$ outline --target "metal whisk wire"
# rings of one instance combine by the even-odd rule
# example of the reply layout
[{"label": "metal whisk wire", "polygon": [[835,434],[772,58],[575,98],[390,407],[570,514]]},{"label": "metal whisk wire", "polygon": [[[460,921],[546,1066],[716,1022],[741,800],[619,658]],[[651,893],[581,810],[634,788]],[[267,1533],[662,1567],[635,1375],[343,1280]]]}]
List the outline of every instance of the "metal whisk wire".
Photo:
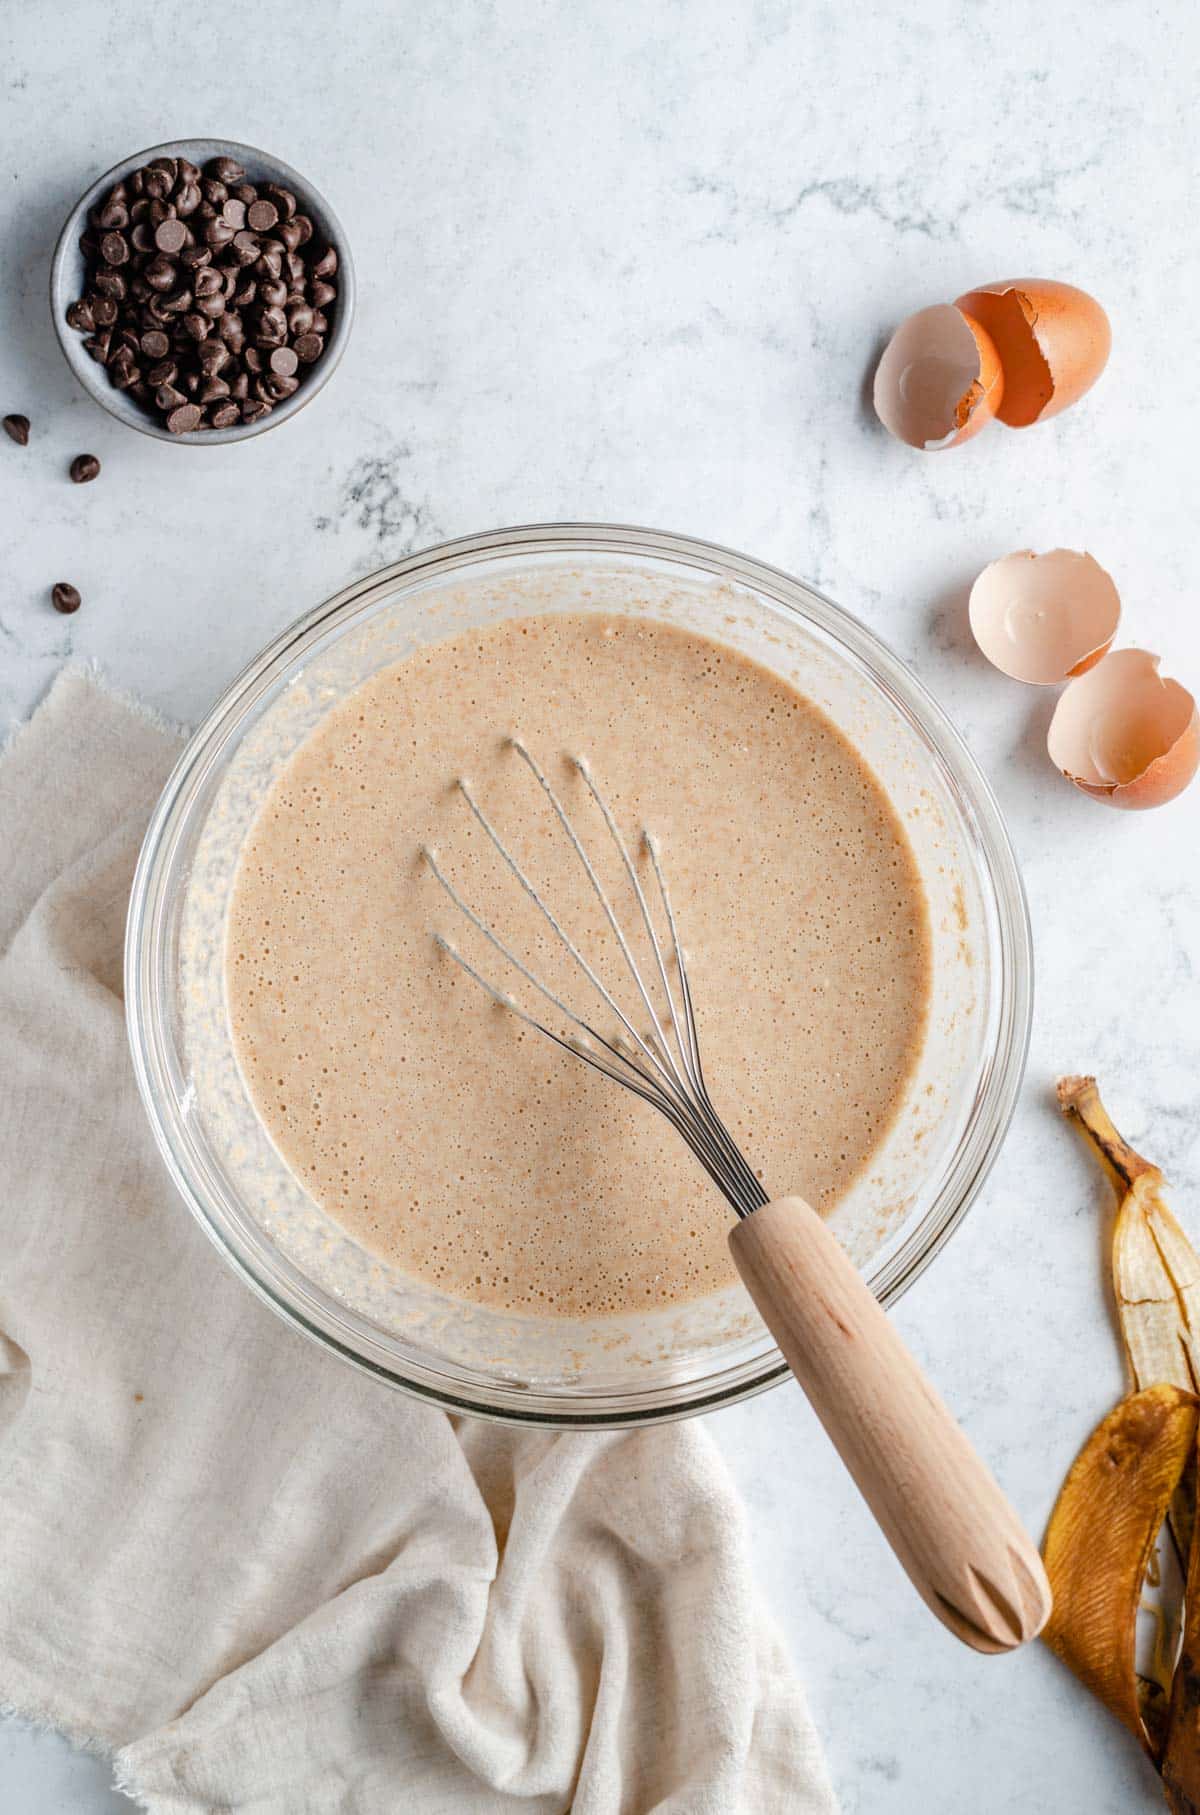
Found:
[{"label": "metal whisk wire", "polygon": [[460,778],[456,785],[478,825],[567,954],[618,1021],[621,1029],[611,1039],[568,1005],[472,908],[440,865],[436,851],[425,845],[421,854],[449,899],[491,946],[578,1033],[556,1031],[481,973],[442,933],[434,941],[496,1002],[562,1049],[653,1106],[674,1127],[740,1219],[768,1202],[767,1194],[713,1106],[704,1080],[695,1016],[683,950],[657,844],[647,830],[642,830],[669,932],[679,989],[672,987],[667,956],[633,860],[610,807],[584,758],[571,758],[604,821],[634,895],[651,950],[665,1008],[659,1009],[598,872],[553,786],[526,746],[514,737],[508,742],[533,774],[586,873],[651,1026],[643,1034],[553,912],[476,799],[468,782]]}]

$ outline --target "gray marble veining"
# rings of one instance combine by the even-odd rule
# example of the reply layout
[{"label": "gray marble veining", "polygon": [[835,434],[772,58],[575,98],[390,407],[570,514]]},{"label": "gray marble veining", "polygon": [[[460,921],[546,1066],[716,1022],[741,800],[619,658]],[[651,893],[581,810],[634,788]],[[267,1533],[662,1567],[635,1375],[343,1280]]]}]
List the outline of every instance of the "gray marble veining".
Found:
[{"label": "gray marble veining", "polygon": [[[1194,434],[1200,367],[1188,351],[1200,262],[1192,220],[1197,148],[1193,88],[1200,19],[1182,4],[1017,0],[1006,6],[690,0],[650,7],[622,0],[396,9],[349,0],[325,15],[266,0],[211,42],[142,0],[64,0],[4,12],[0,407],[33,419],[29,448],[0,443],[0,731],[23,718],[65,661],[96,659],[115,682],[186,722],[279,627],[357,574],[441,537],[520,520],[603,517],[689,531],[740,547],[811,579],[889,639],[954,716],[997,789],[1025,868],[1038,950],[1038,999],[1028,1079],[1004,1157],[967,1223],[896,1314],[1036,1530],[1082,1437],[1121,1389],[1121,1365],[1101,1286],[1108,1188],[1054,1112],[1049,1087],[1060,1069],[1096,1069],[1124,1129],[1168,1166],[1183,1219],[1200,1232],[1199,792],[1158,814],[1119,816],[1076,795],[1048,769],[1043,742],[1052,699],[989,671],[965,629],[965,592],[981,564],[1016,547],[1086,546],[1114,573],[1126,604],[1122,639],[1161,651],[1181,678],[1200,684]],[[89,176],[140,145],[199,129],[259,143],[313,174],[348,225],[360,278],[359,318],[345,362],[325,392],[280,433],[228,450],[161,447],[121,429],[73,386],[43,301],[48,259],[62,216]],[[809,1687],[847,1815],[1123,1815],[1160,1806],[1155,1781],[1133,1747],[1043,1651],[989,1661],[959,1650],[916,1603],[797,1393],[783,1390],[713,1420],[746,1497],[762,1576]],[[1093,288],[1114,319],[1113,362],[1093,397],[1059,422],[924,458],[889,441],[872,419],[865,385],[884,338],[902,314],[990,278],[1035,272]],[[101,1769],[0,1725],[0,1807],[107,1809]],[[55,617],[47,588],[64,578],[85,595],[78,617]],[[68,461],[88,449],[105,463],[95,485],[67,484]]]}]

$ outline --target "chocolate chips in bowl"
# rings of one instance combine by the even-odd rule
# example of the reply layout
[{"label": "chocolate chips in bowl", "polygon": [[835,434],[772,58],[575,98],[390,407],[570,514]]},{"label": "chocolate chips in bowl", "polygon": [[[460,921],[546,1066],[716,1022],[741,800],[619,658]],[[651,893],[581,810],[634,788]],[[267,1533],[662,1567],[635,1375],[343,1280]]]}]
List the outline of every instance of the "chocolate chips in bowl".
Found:
[{"label": "chocolate chips in bowl", "polygon": [[65,227],[55,254],[50,291],[61,344],[80,381],[113,413],[153,436],[192,442],[223,442],[260,432],[304,405],[328,378],[344,347],[353,313],[353,273],[341,229],[324,199],[291,168],[249,147],[193,139],[155,148],[115,167],[85,195]]}]

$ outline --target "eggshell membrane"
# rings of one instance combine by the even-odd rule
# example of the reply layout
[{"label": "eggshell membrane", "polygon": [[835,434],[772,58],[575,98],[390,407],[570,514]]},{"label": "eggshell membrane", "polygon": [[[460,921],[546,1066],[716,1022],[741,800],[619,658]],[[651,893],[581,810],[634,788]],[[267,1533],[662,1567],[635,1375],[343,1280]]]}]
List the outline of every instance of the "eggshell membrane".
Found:
[{"label": "eggshell membrane", "polygon": [[978,323],[953,305],[943,304],[917,311],[898,327],[882,356],[874,380],[874,403],[877,414],[890,433],[911,446],[928,451],[954,446],[968,440],[992,419],[1003,392],[1003,374],[995,345]]},{"label": "eggshell membrane", "polygon": [[1045,279],[1021,279],[985,285],[960,297],[956,306],[978,319],[997,349],[1003,373],[1003,393],[995,412],[999,420],[1012,427],[1023,427],[1054,416],[1078,400],[1094,384],[1107,362],[1111,345],[1111,326],[1101,305],[1087,293],[1069,284]]},{"label": "eggshell membrane", "polygon": [[1160,805],[1180,794],[1200,768],[1200,719],[1193,696],[1178,683],[1159,674],[1159,657],[1140,649],[1122,649],[1107,654],[1092,670],[1069,683],[1059,700],[1048,730],[1047,746],[1050,759],[1078,788],[1117,807],[1137,809]]},{"label": "eggshell membrane", "polygon": [[968,615],[975,640],[986,658],[1004,673],[1017,680],[1042,685],[1059,683],[1094,666],[1110,647],[1120,621],[1120,598],[1110,575],[1088,554],[1060,548],[1040,556],[1026,549],[996,560],[982,571],[971,590]]}]

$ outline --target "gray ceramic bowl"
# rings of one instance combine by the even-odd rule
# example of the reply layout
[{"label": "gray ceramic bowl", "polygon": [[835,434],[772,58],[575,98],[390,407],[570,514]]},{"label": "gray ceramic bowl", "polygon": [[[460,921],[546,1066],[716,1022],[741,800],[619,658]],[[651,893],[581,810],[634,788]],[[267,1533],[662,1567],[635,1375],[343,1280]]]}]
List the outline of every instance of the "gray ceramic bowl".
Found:
[{"label": "gray ceramic bowl", "polygon": [[[228,140],[199,138],[166,142],[138,152],[116,164],[89,187],[70,213],[55,247],[50,274],[50,303],[54,325],[65,356],[80,385],[110,414],[142,433],[174,444],[219,445],[247,439],[280,425],[311,401],[331,377],[344,352],[353,322],[356,289],[352,259],[344,228],[325,199],[306,178],[283,161],[253,147]],[[296,392],[255,423],[175,435],[140,404],[110,383],[104,369],[85,351],[84,337],[66,322],[66,308],[83,293],[86,262],[77,242],[87,226],[88,211],[112,185],[157,156],[183,157],[200,166],[217,155],[231,155],[245,166],[249,182],[275,182],[295,193],[302,210],[313,220],[316,237],[336,247],[338,255],[338,296],[331,330],[322,356],[308,371]]]}]

